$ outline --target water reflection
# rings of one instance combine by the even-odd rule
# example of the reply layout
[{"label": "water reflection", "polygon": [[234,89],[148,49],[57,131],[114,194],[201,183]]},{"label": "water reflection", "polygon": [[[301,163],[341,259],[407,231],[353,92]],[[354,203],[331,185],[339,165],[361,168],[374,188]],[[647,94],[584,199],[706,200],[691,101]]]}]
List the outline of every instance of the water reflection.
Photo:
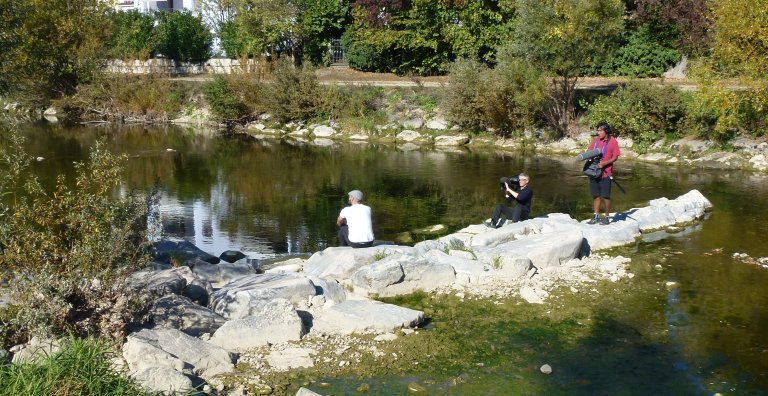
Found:
[{"label": "water reflection", "polygon": [[[442,223],[452,230],[488,219],[494,205],[504,199],[498,188],[498,178],[528,172],[535,192],[532,217],[560,211],[582,220],[592,213],[586,178],[580,177],[581,165],[572,159],[499,152],[405,150],[369,144],[335,144],[323,146],[205,134],[178,128],[77,128],[31,126],[25,130],[29,154],[46,158],[33,164],[34,170],[50,187],[58,173],[73,178],[73,161],[83,161],[97,137],[104,137],[112,150],[130,155],[123,188],[148,191],[157,185],[162,195],[158,205],[164,236],[183,238],[216,255],[226,250],[240,250],[252,258],[265,258],[288,254],[309,253],[336,244],[335,218],[346,201],[346,192],[356,188],[364,191],[369,205],[373,208],[374,231],[378,240],[391,240],[400,232]],[[639,328],[646,323],[664,326],[664,319],[648,320],[666,311],[674,353],[669,359],[677,362],[696,378],[707,378],[706,389],[716,388],[711,381],[724,381],[723,392],[730,386],[751,390],[768,388],[768,341],[763,337],[768,328],[768,271],[732,259],[733,252],[746,253],[753,257],[768,257],[768,212],[763,208],[768,200],[768,185],[765,174],[728,170],[704,170],[619,160],[616,174],[628,193],[614,192],[613,209],[623,212],[660,197],[674,198],[695,188],[712,201],[714,208],[704,221],[675,234],[664,232],[645,235],[637,245],[626,247],[639,274],[632,283],[651,285],[634,298],[652,308],[633,310],[629,306],[626,316]],[[679,289],[666,295],[663,283],[672,279],[680,284]],[[658,262],[663,265],[663,272],[643,271],[643,265]],[[660,298],[663,308],[650,303]]]}]

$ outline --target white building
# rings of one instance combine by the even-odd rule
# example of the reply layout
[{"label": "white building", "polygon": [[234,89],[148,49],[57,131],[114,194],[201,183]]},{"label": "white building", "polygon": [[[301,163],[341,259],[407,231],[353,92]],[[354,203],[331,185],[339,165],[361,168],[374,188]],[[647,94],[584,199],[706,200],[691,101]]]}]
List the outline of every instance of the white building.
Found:
[{"label": "white building", "polygon": [[194,12],[196,11],[196,0],[116,0],[116,9],[123,11],[134,10],[138,10],[144,12],[160,10],[167,10],[171,11],[176,10],[188,10]]}]

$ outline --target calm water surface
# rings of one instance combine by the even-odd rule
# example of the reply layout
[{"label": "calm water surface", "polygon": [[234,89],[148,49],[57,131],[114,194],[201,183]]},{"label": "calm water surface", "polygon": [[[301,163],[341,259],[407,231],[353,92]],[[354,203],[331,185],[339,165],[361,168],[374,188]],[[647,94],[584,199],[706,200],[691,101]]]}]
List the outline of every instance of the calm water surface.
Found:
[{"label": "calm water surface", "polygon": [[[233,248],[258,259],[310,253],[336,244],[335,220],[351,189],[361,189],[374,212],[374,227],[377,240],[394,240],[398,233],[436,224],[446,224],[451,231],[488,219],[493,206],[502,200],[497,179],[524,171],[530,174],[534,191],[533,216],[560,211],[582,220],[591,214],[591,202],[579,163],[569,159],[490,151],[408,151],[368,144],[348,144],[325,147],[271,140],[261,140],[174,128],[66,128],[58,126],[31,126],[24,128],[29,153],[43,159],[34,163],[34,171],[50,184],[57,174],[73,175],[73,161],[83,161],[94,142],[103,136],[112,150],[130,155],[123,187],[147,191],[156,184],[160,187],[164,236],[187,239],[214,255]],[[704,221],[679,234],[650,236],[617,252],[632,257],[632,268],[636,275],[629,288],[600,303],[606,314],[604,333],[619,332],[623,336],[609,341],[583,340],[584,345],[549,353],[559,369],[543,383],[531,380],[521,389],[515,369],[521,362],[499,361],[473,373],[463,384],[432,388],[436,394],[534,394],[557,393],[600,394],[768,394],[768,270],[732,258],[733,253],[745,253],[755,258],[768,256],[768,185],[765,175],[739,171],[708,170],[618,161],[618,179],[627,193],[614,189],[614,210],[621,211],[646,204],[651,199],[666,197],[672,199],[692,189],[699,189],[715,206]],[[416,370],[413,377],[369,379],[372,394],[405,394],[404,382],[423,379]],[[664,340],[651,344],[631,341],[650,328],[665,328]],[[328,389],[318,391],[338,394],[354,391],[355,380],[339,379]],[[502,345],[508,329],[471,336],[493,338]],[[676,281],[681,287],[668,291],[663,284]]]}]

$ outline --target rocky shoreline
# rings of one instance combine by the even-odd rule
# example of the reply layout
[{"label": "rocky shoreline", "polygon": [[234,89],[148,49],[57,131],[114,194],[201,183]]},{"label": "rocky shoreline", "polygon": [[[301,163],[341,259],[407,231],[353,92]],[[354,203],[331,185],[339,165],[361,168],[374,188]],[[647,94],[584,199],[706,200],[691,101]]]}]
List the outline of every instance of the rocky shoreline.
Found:
[{"label": "rocky shoreline", "polygon": [[[633,243],[640,238],[660,239],[673,232],[686,232],[685,225],[694,224],[705,215],[712,204],[695,189],[673,200],[662,198],[651,201],[648,206],[614,214],[611,225],[587,225],[559,212],[493,229],[481,223],[469,226],[450,235],[409,246],[382,245],[361,249],[332,247],[316,253],[306,260],[293,258],[264,271],[237,252],[227,252],[216,258],[186,242],[164,241],[157,243],[153,268],[133,275],[131,285],[154,299],[151,324],[130,334],[122,348],[122,356],[114,363],[149,391],[183,395],[195,391],[210,394],[234,394],[271,393],[275,384],[268,382],[269,374],[332,364],[339,368],[359,364],[364,358],[379,363],[398,359],[385,351],[387,341],[418,334],[427,316],[424,312],[376,301],[378,297],[407,295],[418,291],[467,298],[491,299],[518,296],[532,305],[544,302],[553,288],[566,286],[574,293],[589,289],[596,280],[605,279],[614,282],[634,276],[627,271],[628,258],[603,255],[597,251]],[[56,349],[59,342],[36,340],[12,349],[14,363],[31,361]]]}]

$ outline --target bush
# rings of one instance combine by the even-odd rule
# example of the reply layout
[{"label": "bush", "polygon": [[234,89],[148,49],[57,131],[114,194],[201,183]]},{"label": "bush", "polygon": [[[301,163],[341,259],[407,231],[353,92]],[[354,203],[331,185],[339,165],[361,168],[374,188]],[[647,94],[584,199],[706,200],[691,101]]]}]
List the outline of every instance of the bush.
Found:
[{"label": "bush", "polygon": [[114,372],[112,368],[111,355],[107,344],[91,339],[70,339],[68,343],[57,353],[36,364],[22,364],[0,365],[0,381],[3,385],[0,391],[0,395],[20,395],[37,396],[60,395],[126,395],[144,396],[145,392],[127,379]]},{"label": "bush", "polygon": [[231,77],[220,75],[216,75],[213,80],[204,86],[204,95],[214,115],[221,120],[238,120],[251,114],[251,110],[243,98],[242,92],[238,92],[238,85],[234,84]]},{"label": "bush", "polygon": [[605,121],[609,123],[617,134],[631,137],[634,141],[636,150],[643,152],[654,142],[668,135],[674,136],[679,133],[680,122],[683,118],[685,113],[682,99],[678,89],[671,87],[657,87],[649,84],[638,82],[633,82],[624,87],[620,87],[608,96],[599,97],[591,104],[581,103],[588,110],[583,120],[591,125],[595,125],[600,121]]},{"label": "bush", "polygon": [[0,260],[1,276],[9,280],[18,312],[12,323],[19,332],[46,335],[71,333],[78,335],[98,334],[116,338],[123,338],[126,324],[139,318],[144,303],[125,287],[125,279],[131,273],[145,266],[148,260],[146,231],[147,225],[146,198],[131,194],[121,198],[113,198],[120,181],[121,165],[128,157],[109,154],[101,141],[92,149],[89,162],[76,164],[77,176],[72,189],[61,175],[52,192],[45,192],[37,178],[28,174],[30,158],[22,149],[22,138],[11,131],[8,145],[0,156],[3,167],[0,194],[10,197],[2,206],[0,226],[0,244],[3,248]]},{"label": "bush", "polygon": [[474,130],[495,129],[502,136],[535,125],[537,113],[541,110],[545,96],[545,83],[540,73],[521,61],[511,58],[503,58],[494,70],[476,61],[468,60],[457,61],[451,66],[449,75],[450,81],[444,106],[452,121],[464,127]]},{"label": "bush", "polygon": [[182,105],[190,95],[185,86],[177,82],[173,82],[163,75],[150,74],[146,75],[105,75],[91,83],[79,86],[75,95],[63,98],[56,104],[70,114],[81,117],[114,120],[167,120],[180,111]]},{"label": "bush", "polygon": [[187,10],[181,12],[177,11],[169,12],[162,11],[156,14],[158,22],[155,31],[156,51],[166,57],[178,61],[187,62],[198,62],[208,60],[211,55],[212,37],[209,29],[202,21],[201,17],[197,17]]},{"label": "bush", "polygon": [[327,93],[320,85],[314,72],[308,66],[297,70],[289,61],[283,61],[277,66],[272,75],[273,83],[267,86],[265,100],[268,111],[280,121],[300,120],[305,121],[323,115],[323,99]]},{"label": "bush", "polygon": [[625,76],[642,78],[651,77],[659,77],[681,59],[682,54],[674,46],[676,36],[670,32],[664,33],[663,29],[656,28],[651,24],[646,24],[631,33],[626,44],[617,50],[615,54],[602,66],[601,75]]},{"label": "bush", "polygon": [[684,127],[696,132],[699,136],[721,142],[725,142],[741,132],[756,136],[768,136],[768,86],[765,82],[751,85],[740,91],[715,84],[705,85],[702,90],[692,94],[690,100],[686,101],[686,116],[684,120]]}]

